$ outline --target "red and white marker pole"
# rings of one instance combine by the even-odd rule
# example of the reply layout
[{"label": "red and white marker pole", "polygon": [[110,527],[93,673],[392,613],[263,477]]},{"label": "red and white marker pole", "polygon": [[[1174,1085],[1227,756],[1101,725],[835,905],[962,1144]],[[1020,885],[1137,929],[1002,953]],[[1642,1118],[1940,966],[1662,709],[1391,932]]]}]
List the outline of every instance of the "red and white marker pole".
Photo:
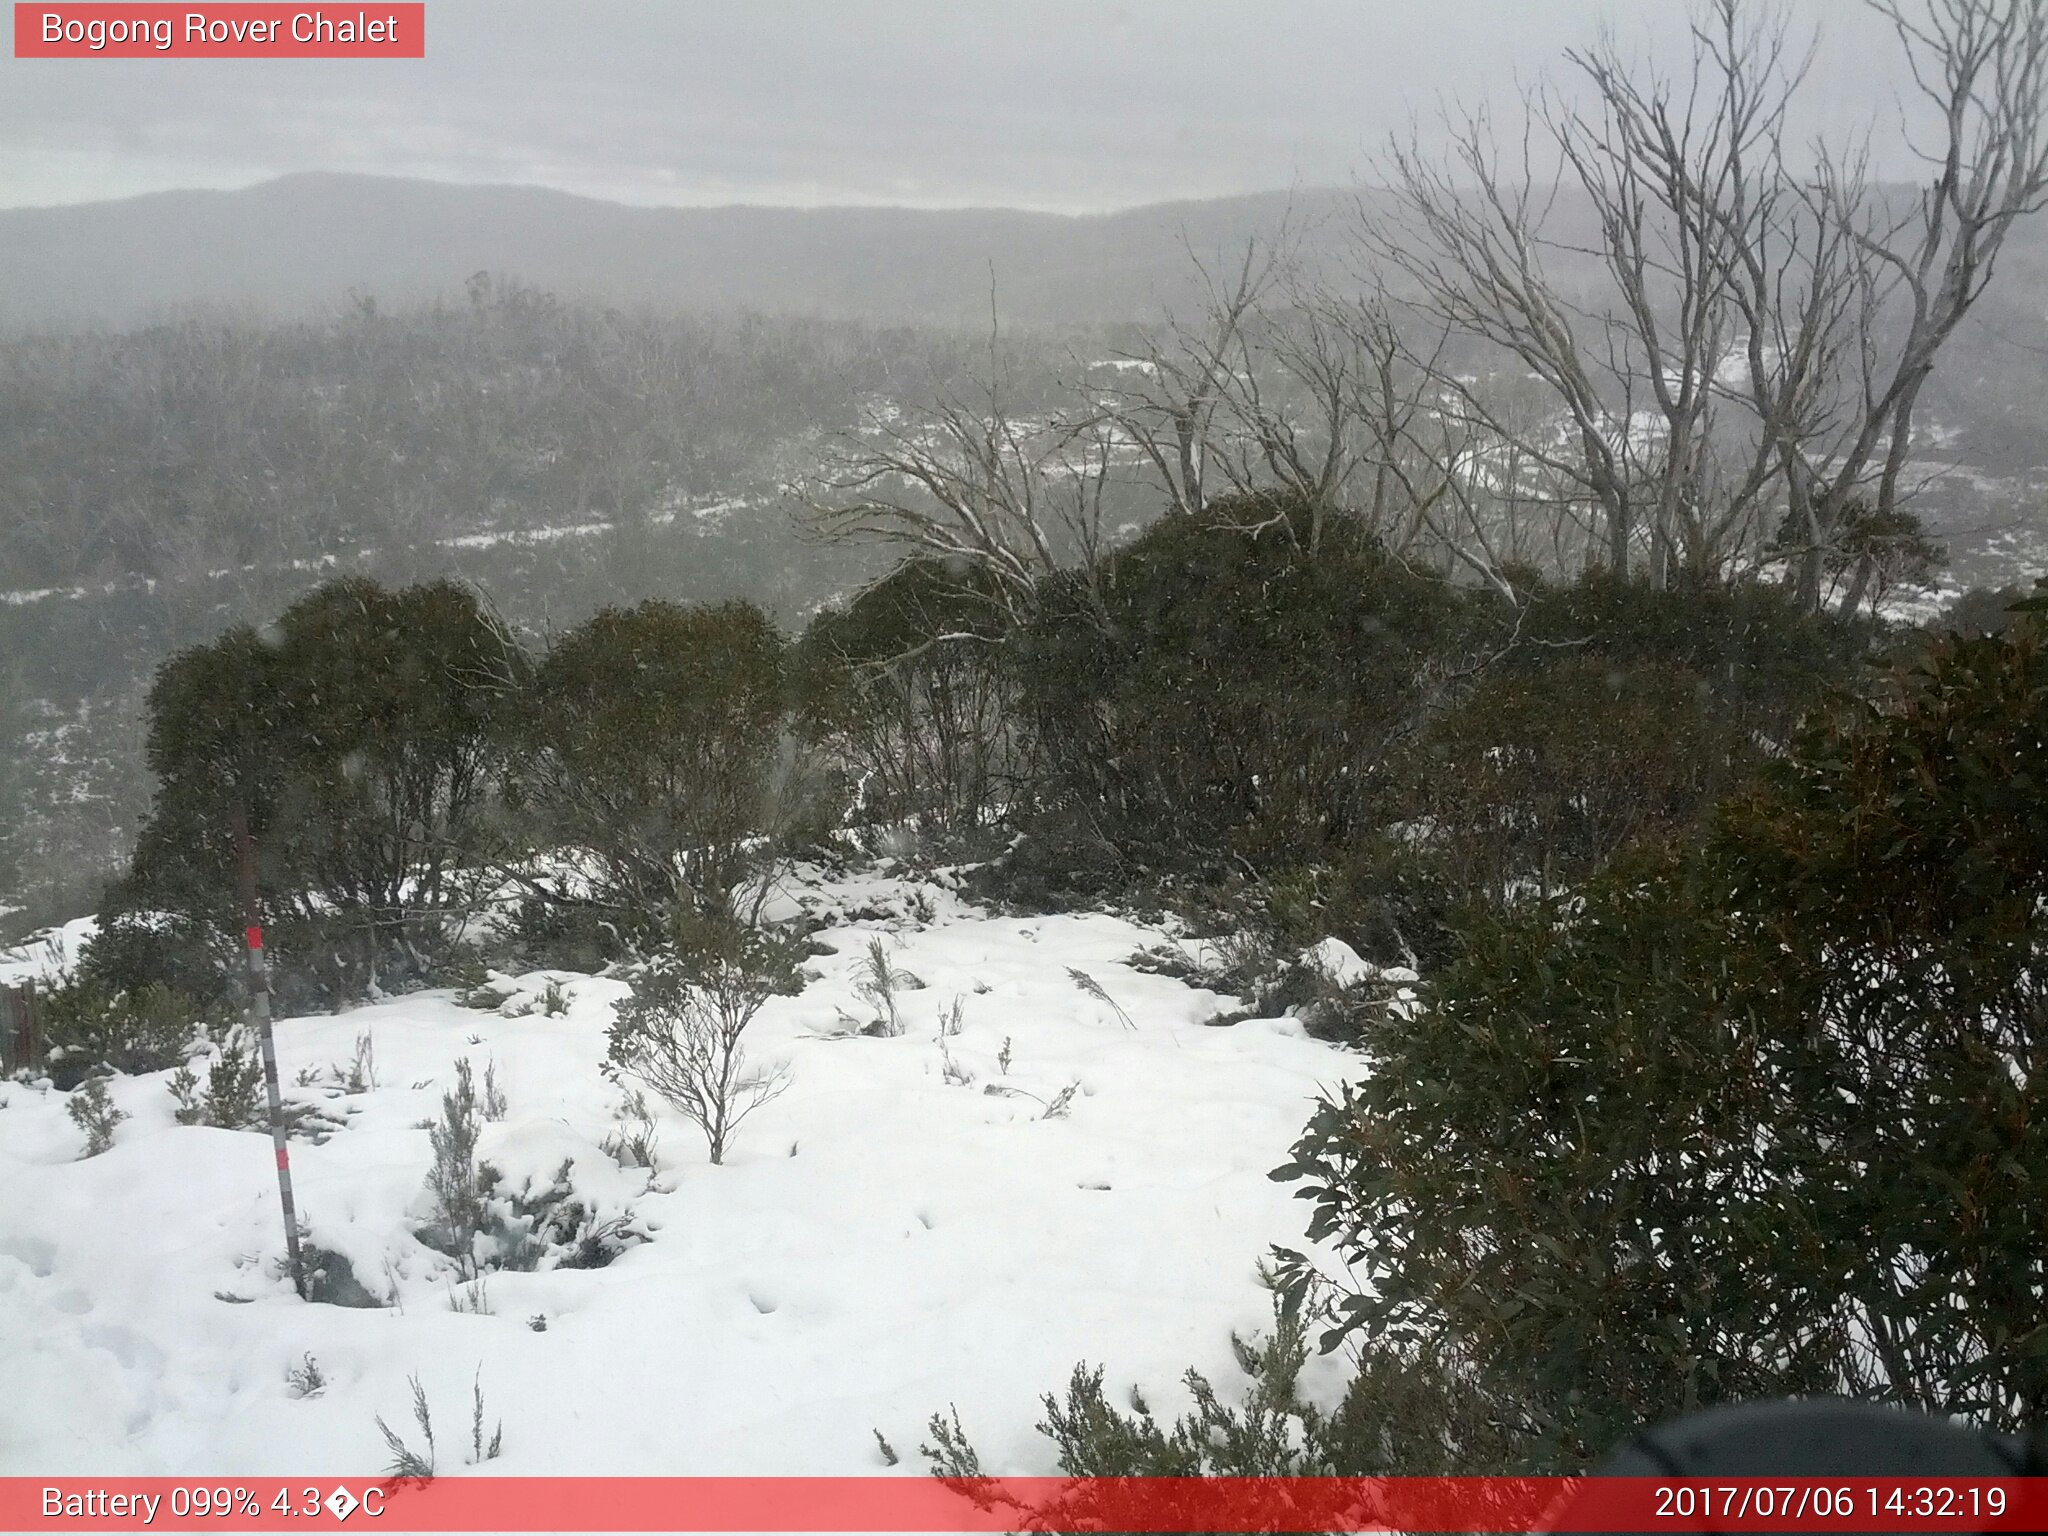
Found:
[{"label": "red and white marker pole", "polygon": [[233,813],[237,864],[244,911],[249,993],[248,1022],[259,1042],[290,1270],[296,1292],[305,1300],[306,1288],[272,1026],[266,960],[256,902],[254,852],[245,809],[238,800]]}]

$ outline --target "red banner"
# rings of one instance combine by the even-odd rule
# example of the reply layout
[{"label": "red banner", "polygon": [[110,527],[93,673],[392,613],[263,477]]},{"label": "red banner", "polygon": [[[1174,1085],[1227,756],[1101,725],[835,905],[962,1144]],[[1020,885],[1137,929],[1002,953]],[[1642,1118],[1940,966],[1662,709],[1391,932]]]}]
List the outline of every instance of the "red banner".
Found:
[{"label": "red banner", "polygon": [[16,58],[257,58],[424,58],[425,44],[424,2],[335,4],[216,3],[199,5],[54,3],[14,4],[14,49]]},{"label": "red banner", "polygon": [[440,1532],[1008,1532],[1514,1531],[2012,1531],[2048,1529],[2048,1479],[1846,1478],[1766,1479],[1326,1478],[995,1478],[956,1482],[915,1476],[832,1478],[516,1478],[461,1475],[396,1488],[372,1479],[0,1478],[0,1530],[91,1529],[254,1531],[335,1529]]}]

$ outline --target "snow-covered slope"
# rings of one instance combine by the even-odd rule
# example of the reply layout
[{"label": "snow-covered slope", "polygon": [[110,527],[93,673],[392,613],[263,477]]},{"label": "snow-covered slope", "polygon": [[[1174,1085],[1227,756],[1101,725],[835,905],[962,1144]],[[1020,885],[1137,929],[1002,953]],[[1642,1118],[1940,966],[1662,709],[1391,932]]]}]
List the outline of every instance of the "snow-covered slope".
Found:
[{"label": "snow-covered slope", "polygon": [[[623,1168],[602,1150],[620,1095],[598,1070],[620,981],[555,973],[527,978],[497,1012],[461,1006],[445,991],[277,1025],[286,1097],[314,1102],[345,1128],[292,1147],[301,1208],[313,1241],[346,1255],[365,1286],[396,1304],[367,1310],[301,1303],[279,1271],[282,1241],[266,1136],[175,1124],[162,1076],[114,1080],[114,1102],[129,1114],[109,1152],[85,1161],[61,1093],[0,1085],[0,1472],[366,1474],[388,1459],[373,1416],[411,1433],[408,1373],[418,1373],[435,1413],[443,1473],[460,1470],[475,1379],[505,1436],[493,1473],[862,1473],[882,1470],[874,1428],[893,1441],[911,1475],[926,1416],[955,1401],[993,1471],[1051,1471],[1047,1447],[1032,1431],[1038,1396],[1086,1357],[1172,1414],[1186,1366],[1234,1381],[1228,1331],[1256,1331],[1270,1316],[1254,1267],[1270,1242],[1300,1243],[1303,1208],[1266,1177],[1300,1130],[1313,1093],[1355,1065],[1287,1020],[1206,1025],[1230,1000],[1124,963],[1169,936],[1108,915],[1002,918],[972,909],[939,885],[806,875],[790,898],[833,914],[802,995],[773,999],[748,1034],[753,1056],[790,1065],[793,1085],[746,1124],[725,1167],[710,1167],[697,1131],[663,1105],[657,1171]],[[449,1261],[417,1242],[429,1134],[457,1057],[494,1067],[510,1108],[478,1148],[515,1186],[572,1160],[577,1194],[601,1213],[626,1209],[652,1236],[606,1268],[490,1275],[487,1316],[455,1311]],[[923,987],[902,994],[900,1037],[849,1033],[875,1010],[856,996],[857,967],[875,935]],[[373,1037],[378,1087],[348,1094],[335,1070]],[[327,1385],[297,1396],[286,1375],[310,1353]],[[941,1048],[940,1018],[959,998],[962,1029]],[[529,1012],[554,979],[567,1013]],[[1042,1111],[1069,1083],[1079,1083],[1063,1118]]]}]

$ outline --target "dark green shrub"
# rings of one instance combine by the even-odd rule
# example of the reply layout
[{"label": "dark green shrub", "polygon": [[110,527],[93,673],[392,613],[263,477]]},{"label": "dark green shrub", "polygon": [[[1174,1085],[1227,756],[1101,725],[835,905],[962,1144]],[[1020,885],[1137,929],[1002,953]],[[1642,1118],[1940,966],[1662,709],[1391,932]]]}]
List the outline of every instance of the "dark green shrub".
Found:
[{"label": "dark green shrub", "polygon": [[1359,1281],[1334,1320],[1376,1370],[1435,1360],[1466,1420],[1475,1401],[1504,1438],[1463,1470],[1576,1468],[1638,1425],[1719,1400],[1842,1391],[2015,1429],[2048,1410],[2048,1349],[2038,1301],[2048,1281],[2041,1213],[2048,1208],[2048,956],[2038,915],[2048,891],[2048,657],[2032,625],[2009,638],[1943,641],[1921,671],[1880,700],[1820,718],[1756,788],[1722,807],[1701,844],[1620,858],[1570,897],[1545,898],[1477,924],[1414,1016],[1391,1011],[1365,1033],[1370,1074],[1323,1102],[1279,1178],[1304,1181],[1314,1236],[1335,1242]]},{"label": "dark green shrub", "polygon": [[529,896],[518,901],[504,934],[505,945],[517,960],[505,968],[518,970],[553,969],[595,973],[618,960],[645,955],[657,947],[665,931],[660,909],[635,910],[607,903],[593,904]]},{"label": "dark green shrub", "polygon": [[199,1077],[186,1062],[174,1072],[166,1085],[175,1105],[174,1118],[182,1125],[203,1125],[232,1130],[255,1128],[259,1123],[258,1093],[261,1077],[261,1064],[257,1049],[239,1026],[213,1029],[212,1049],[203,1090]]},{"label": "dark green shrub", "polygon": [[242,948],[240,930],[215,929],[175,914],[123,910],[124,892],[119,887],[105,894],[94,935],[81,949],[76,969],[79,977],[111,991],[160,985],[208,1008],[228,1000],[231,966]]},{"label": "dark green shrub", "polygon": [[1697,676],[1718,711],[1735,728],[1783,745],[1795,725],[1832,686],[1851,682],[1874,633],[1868,625],[1806,613],[1784,589],[1759,582],[1680,584],[1662,590],[1597,570],[1566,585],[1528,584],[1526,612],[1514,654],[1528,665],[1541,667],[1545,652],[1575,651],[1619,665],[1679,667]]},{"label": "dark green shrub", "polygon": [[1411,956],[1431,968],[1447,959],[1470,916],[1527,894],[1560,890],[1585,878],[1632,843],[1689,838],[1720,800],[1744,786],[1788,740],[1799,716],[1849,681],[1867,635],[1835,620],[1807,616],[1771,588],[1681,586],[1663,591],[1597,573],[1563,588],[1525,579],[1510,638],[1398,751],[1389,767],[1389,823],[1335,860],[1329,906],[1361,948],[1384,959]]},{"label": "dark green shrub", "polygon": [[1275,495],[1219,501],[1205,517],[1169,516],[1105,559],[1092,577],[1061,577],[1044,585],[1038,619],[1019,643],[1026,700],[1055,809],[1148,858],[1203,864],[1242,858],[1261,871],[1323,856],[1376,825],[1386,755],[1429,714],[1466,641],[1473,607],[1454,587],[1393,561],[1360,523],[1342,517],[1320,519],[1321,543],[1310,548],[1311,507]]},{"label": "dark green shrub", "polygon": [[113,1105],[103,1077],[93,1077],[71,1094],[66,1106],[68,1116],[86,1138],[82,1155],[88,1158],[99,1155],[111,1147],[119,1123],[131,1117]]},{"label": "dark green shrub", "polygon": [[350,1308],[372,1309],[390,1305],[370,1292],[355,1275],[352,1263],[346,1256],[306,1241],[302,1246],[302,1268],[308,1301]]},{"label": "dark green shrub", "polygon": [[674,903],[713,912],[725,912],[733,889],[759,854],[753,843],[772,828],[785,700],[785,646],[767,616],[749,603],[690,608],[653,600],[630,609],[605,609],[561,638],[538,667],[525,725],[529,756],[522,774],[522,793],[542,845],[580,850],[593,862],[597,900],[608,906],[649,911]]},{"label": "dark green shrub", "polygon": [[1948,637],[1888,692],[1810,730],[1763,790],[1729,808],[1709,853],[1726,908],[1755,914],[1781,1028],[1819,1033],[1827,1055],[1809,1118],[1827,1153],[1806,1197],[1844,1278],[1835,1316],[1846,1338],[1841,1370],[1851,1390],[2014,1430],[2048,1416],[2048,1216],[2048,815],[2048,649],[2042,627],[2048,596],[2035,596],[2024,623],[1997,637]]},{"label": "dark green shrub", "polygon": [[1424,990],[1424,1010],[1378,1014],[1361,1033],[1371,1072],[1324,1101],[1279,1177],[1305,1179],[1316,1209],[1308,1235],[1335,1241],[1359,1277],[1329,1344],[1348,1334],[1374,1359],[1433,1359],[1468,1372],[1496,1420],[1511,1429],[1518,1464],[1555,1469],[1577,1466],[1638,1425],[1713,1399],[1825,1385],[1825,1371],[1782,1357],[1774,1298],[1801,1225],[1770,1209],[1773,1183],[1744,1138],[1771,1109],[1782,1064],[1767,1059],[1734,994],[1742,950],[1703,913],[1698,895],[1672,868],[1634,864],[1608,872],[1575,901],[1545,900],[1480,924],[1457,961]]},{"label": "dark green shrub", "polygon": [[[1057,1447],[1060,1472],[1077,1478],[1335,1475],[1345,1458],[1331,1438],[1332,1421],[1299,1393],[1299,1376],[1310,1349],[1297,1312],[1276,1306],[1275,1333],[1264,1342],[1232,1336],[1233,1351],[1250,1384],[1238,1406],[1225,1403],[1208,1379],[1192,1369],[1182,1378],[1196,1401],[1193,1410],[1163,1428],[1139,1393],[1133,1391],[1128,1412],[1110,1403],[1104,1388],[1105,1370],[1076,1364],[1064,1395],[1044,1394],[1045,1416],[1036,1428]],[[970,1479],[985,1475],[954,1411],[951,1417],[933,1414],[921,1451],[935,1476]],[[1069,1512],[1085,1519],[1083,1506]],[[1085,1501],[1085,1489],[1071,1497]]]},{"label": "dark green shrub", "polygon": [[[1309,1357],[1310,1341],[1298,1311],[1276,1305],[1274,1330],[1263,1340],[1231,1339],[1245,1383],[1234,1404],[1198,1371],[1185,1374],[1195,1405],[1172,1424],[1162,1426],[1141,1394],[1133,1390],[1127,1410],[1109,1401],[1102,1368],[1077,1364],[1063,1394],[1045,1393],[1038,1431],[1055,1445],[1060,1473],[1082,1480],[1055,1495],[1051,1506],[1029,1511],[1028,1529],[1119,1529],[1114,1509],[1103,1508],[1086,1478],[1263,1478],[1440,1475],[1485,1458],[1501,1441],[1476,1403],[1455,1401],[1444,1375],[1431,1362],[1418,1361],[1397,1371],[1370,1360],[1333,1410],[1321,1409],[1302,1392],[1300,1377]],[[950,1480],[970,1499],[981,1493],[1004,1497],[1000,1486],[976,1481],[989,1476],[955,1411],[931,1417],[921,1450],[933,1475]]]},{"label": "dark green shrub", "polygon": [[1968,636],[1981,636],[2004,632],[2023,620],[2017,607],[2031,595],[2023,586],[2011,584],[1994,589],[1974,587],[1960,594],[1940,616],[1924,626],[1930,635],[1952,632]]},{"label": "dark green shrub", "polygon": [[202,1002],[160,983],[116,991],[100,980],[80,977],[39,994],[48,1073],[57,1086],[66,1089],[104,1072],[141,1074],[183,1065],[189,1051],[212,1029],[225,1028],[229,1016],[221,1002]]},{"label": "dark green shrub", "polygon": [[1069,910],[1128,898],[1139,876],[1130,863],[1105,837],[1090,827],[1083,816],[1071,811],[1034,815],[1001,856],[970,869],[963,891],[974,900],[1007,903],[1031,911]]},{"label": "dark green shrub", "polygon": [[122,956],[146,967],[198,964],[197,933],[223,935],[209,947],[223,961],[244,925],[237,873],[236,817],[247,815],[259,908],[285,990],[310,983],[313,995],[355,995],[381,980],[416,979],[449,914],[467,911],[486,883],[498,845],[494,816],[508,702],[520,687],[523,659],[503,627],[464,589],[448,581],[392,592],[361,578],[321,586],[292,606],[265,636],[243,626],[163,666],[150,695],[149,759],[158,780],[156,801],[112,906],[151,923],[163,913],[180,948],[175,963],[136,948]]},{"label": "dark green shrub", "polygon": [[432,1218],[414,1234],[426,1245],[455,1259],[463,1278],[474,1278],[488,1261],[483,1242],[489,1223],[488,1197],[495,1182],[487,1164],[480,1165],[474,1153],[484,1125],[473,1073],[467,1057],[455,1062],[455,1086],[443,1093],[441,1117],[427,1124],[433,1160],[427,1178]]},{"label": "dark green shrub", "polygon": [[1811,557],[1825,594],[1843,614],[1853,616],[1867,603],[1874,617],[1891,591],[1900,586],[1929,587],[1948,560],[1947,550],[1931,538],[1921,517],[1901,507],[1881,508],[1862,495],[1852,494],[1827,516],[1821,549],[1813,550],[1802,517],[1788,510],[1776,531],[1769,554],[1803,562]]},{"label": "dark green shrub", "polygon": [[1710,806],[1762,763],[1762,747],[1713,697],[1703,676],[1680,664],[1658,660],[1625,662],[1576,649],[1502,659],[1396,757],[1398,824],[1360,844],[1359,858],[1383,884],[1411,884],[1409,941],[1440,951],[1432,929],[1449,925],[1465,905],[1496,905],[1522,892],[1558,890],[1586,876],[1634,841],[1687,834]]}]

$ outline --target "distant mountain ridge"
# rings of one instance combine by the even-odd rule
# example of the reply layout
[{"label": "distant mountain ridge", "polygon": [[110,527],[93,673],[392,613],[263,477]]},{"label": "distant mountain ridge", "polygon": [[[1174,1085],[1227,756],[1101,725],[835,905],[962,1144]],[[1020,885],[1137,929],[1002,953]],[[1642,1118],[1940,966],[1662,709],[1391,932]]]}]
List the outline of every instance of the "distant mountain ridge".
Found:
[{"label": "distant mountain ridge", "polygon": [[[1387,194],[1323,188],[1157,204],[1104,215],[1077,216],[999,208],[932,210],[880,207],[636,207],[550,189],[313,172],[230,191],[183,190],[70,206],[0,209],[0,330],[128,327],[197,308],[275,317],[330,314],[363,293],[390,307],[438,297],[460,303],[469,276],[483,270],[570,298],[683,311],[733,311],[985,327],[994,308],[1005,325],[1117,324],[1195,308],[1203,282],[1190,254],[1214,265],[1234,262],[1248,237],[1289,229],[1308,264],[1339,276],[1352,265],[1349,232],[1361,201]],[[2021,221],[2000,258],[1996,282],[1942,358],[1941,379],[2039,396],[2048,349],[2048,213]],[[1551,274],[1566,292],[1596,304],[1611,293],[1597,257],[1558,250]],[[1567,247],[1598,243],[1569,197],[1556,207]]]},{"label": "distant mountain ridge", "polygon": [[1005,320],[1075,322],[1138,319],[1191,296],[1190,250],[1213,255],[1286,220],[1326,225],[1352,195],[1328,189],[1165,204],[1091,217],[996,209],[635,207],[537,187],[451,184],[387,177],[308,172],[233,191],[172,191],[91,204],[0,210],[0,325],[132,324],[180,307],[223,305],[285,315],[330,309],[358,290],[389,304],[460,293],[468,274],[488,269],[552,291],[614,302],[924,321],[974,322],[988,317],[992,287]]}]

